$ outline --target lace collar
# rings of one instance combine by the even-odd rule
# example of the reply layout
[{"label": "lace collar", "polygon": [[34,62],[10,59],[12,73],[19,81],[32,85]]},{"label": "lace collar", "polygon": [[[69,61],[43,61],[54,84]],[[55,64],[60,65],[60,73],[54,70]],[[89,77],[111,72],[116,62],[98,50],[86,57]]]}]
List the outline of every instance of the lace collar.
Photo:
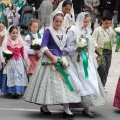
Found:
[{"label": "lace collar", "polygon": [[56,36],[55,31],[55,29],[51,27],[48,28],[55,42],[60,49],[62,51],[64,48],[66,44],[67,36],[64,29],[62,29],[63,35],[62,40],[58,40],[60,39]]}]

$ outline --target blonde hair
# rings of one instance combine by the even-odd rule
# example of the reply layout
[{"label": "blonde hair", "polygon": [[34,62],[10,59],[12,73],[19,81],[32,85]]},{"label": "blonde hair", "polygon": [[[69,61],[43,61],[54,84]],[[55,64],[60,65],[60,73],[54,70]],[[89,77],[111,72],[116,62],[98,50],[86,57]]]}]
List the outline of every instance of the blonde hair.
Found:
[{"label": "blonde hair", "polygon": [[28,30],[31,31],[30,27],[32,26],[32,23],[38,23],[38,27],[39,25],[39,20],[38,20],[34,18],[32,18],[29,22],[28,26]]}]

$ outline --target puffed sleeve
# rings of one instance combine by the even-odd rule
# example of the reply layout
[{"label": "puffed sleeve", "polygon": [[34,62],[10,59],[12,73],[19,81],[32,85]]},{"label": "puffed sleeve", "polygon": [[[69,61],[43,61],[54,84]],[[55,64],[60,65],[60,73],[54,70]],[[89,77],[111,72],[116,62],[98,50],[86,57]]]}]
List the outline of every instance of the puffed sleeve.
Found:
[{"label": "puffed sleeve", "polygon": [[30,45],[32,44],[28,44],[26,41],[29,40],[30,40],[30,36],[28,34],[25,38],[25,48],[26,52],[31,55],[34,55],[35,51],[32,49],[30,49]]},{"label": "puffed sleeve", "polygon": [[44,53],[47,49],[48,51],[48,47],[47,47],[49,42],[50,34],[50,33],[49,29],[46,29],[44,33],[42,41],[41,48],[42,53]]},{"label": "puffed sleeve", "polygon": [[72,55],[76,53],[75,51],[77,48],[77,47],[74,42],[75,38],[74,40],[74,32],[70,30],[69,30],[67,34],[68,38],[67,36],[67,44],[65,50],[70,54],[68,55]]},{"label": "puffed sleeve", "polygon": [[98,46],[97,42],[99,34],[99,32],[97,28],[96,28],[93,33],[92,36],[92,40],[93,44],[95,47]]}]

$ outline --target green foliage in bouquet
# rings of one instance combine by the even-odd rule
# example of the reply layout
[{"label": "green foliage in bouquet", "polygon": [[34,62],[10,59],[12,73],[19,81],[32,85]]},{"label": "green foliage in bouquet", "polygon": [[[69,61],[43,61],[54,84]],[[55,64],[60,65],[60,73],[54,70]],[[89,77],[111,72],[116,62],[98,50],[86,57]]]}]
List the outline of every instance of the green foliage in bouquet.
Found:
[{"label": "green foliage in bouquet", "polygon": [[[63,61],[59,58],[58,57],[57,64],[55,66],[56,71],[60,72],[61,76],[62,74],[62,79],[64,80],[68,87],[71,91],[74,91],[74,89],[68,78],[69,74],[64,71],[64,69],[66,65],[67,64],[63,62],[65,61]],[[54,63],[50,62],[52,63],[47,62],[43,62],[40,64],[45,65],[54,65]]]},{"label": "green foliage in bouquet", "polygon": [[100,66],[105,64],[105,59],[103,55],[103,49],[98,50],[100,51],[95,50],[95,53],[101,58],[99,59],[101,60],[97,61],[99,67]]}]

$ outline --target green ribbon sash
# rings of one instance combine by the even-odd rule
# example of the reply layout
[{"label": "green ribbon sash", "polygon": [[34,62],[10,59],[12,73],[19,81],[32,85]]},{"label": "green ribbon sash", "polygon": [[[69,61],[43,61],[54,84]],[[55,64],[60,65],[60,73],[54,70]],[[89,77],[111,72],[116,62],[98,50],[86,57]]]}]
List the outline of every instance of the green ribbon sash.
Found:
[{"label": "green ribbon sash", "polygon": [[83,62],[84,71],[85,75],[85,78],[88,78],[89,77],[88,72],[88,59],[87,54],[85,50],[83,50],[81,51],[81,55]]},{"label": "green ribbon sash", "polygon": [[56,70],[60,72],[65,81],[67,85],[71,91],[74,91],[74,89],[70,82],[68,78],[69,74],[65,72],[61,66],[61,60],[59,58],[58,61],[56,65]]}]

